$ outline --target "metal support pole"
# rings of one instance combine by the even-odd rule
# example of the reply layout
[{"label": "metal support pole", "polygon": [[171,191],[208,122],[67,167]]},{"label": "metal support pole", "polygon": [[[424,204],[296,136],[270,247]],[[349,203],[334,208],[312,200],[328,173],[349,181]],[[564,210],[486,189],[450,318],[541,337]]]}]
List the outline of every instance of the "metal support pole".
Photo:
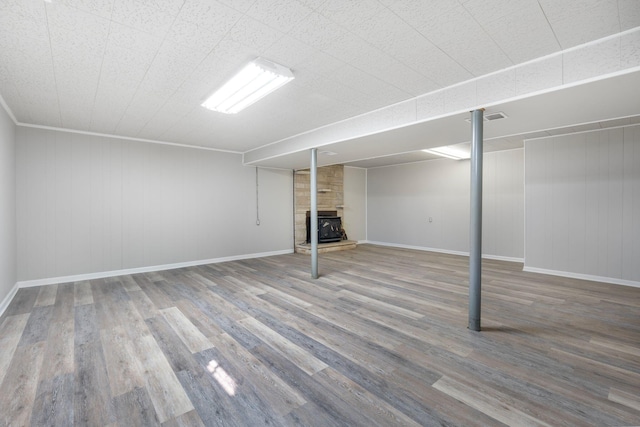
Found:
[{"label": "metal support pole", "polygon": [[481,267],[482,245],[482,189],[483,167],[483,109],[471,111],[472,134],[471,149],[471,189],[470,212],[470,250],[469,273],[469,318],[468,329],[475,331],[481,331]]},{"label": "metal support pole", "polygon": [[311,275],[313,279],[318,279],[318,221],[317,198],[317,148],[311,149],[310,182],[310,198],[311,202],[310,213],[310,227],[311,249]]}]

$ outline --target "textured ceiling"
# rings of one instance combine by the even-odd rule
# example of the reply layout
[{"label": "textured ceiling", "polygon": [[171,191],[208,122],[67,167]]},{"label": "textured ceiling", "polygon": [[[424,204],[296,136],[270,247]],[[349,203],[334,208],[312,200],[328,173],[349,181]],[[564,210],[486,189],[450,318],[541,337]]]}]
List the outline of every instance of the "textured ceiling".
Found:
[{"label": "textured ceiling", "polygon": [[[19,123],[102,133],[242,152],[309,130],[532,59],[640,26],[640,0],[627,0],[177,0],[0,0],[0,94]],[[247,62],[259,55],[293,69],[296,80],[238,115],[225,115],[200,108],[201,101]]]}]

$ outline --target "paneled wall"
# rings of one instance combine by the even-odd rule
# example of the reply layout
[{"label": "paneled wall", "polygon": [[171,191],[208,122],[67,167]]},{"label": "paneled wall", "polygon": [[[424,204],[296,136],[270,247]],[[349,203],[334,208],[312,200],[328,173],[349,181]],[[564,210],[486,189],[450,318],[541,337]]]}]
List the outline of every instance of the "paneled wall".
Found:
[{"label": "paneled wall", "polygon": [[525,268],[611,279],[622,282],[640,282],[640,125],[526,141],[526,257]]},{"label": "paneled wall", "polygon": [[292,179],[289,171],[261,169],[259,173],[260,226],[256,226],[256,187],[255,168],[241,165],[241,155],[47,130],[20,127],[17,132],[18,277],[20,281],[170,264],[287,250],[293,250]]},{"label": "paneled wall", "polygon": [[[442,159],[404,165],[369,169],[367,173],[367,233],[369,241],[452,252],[469,253],[470,176],[469,161],[456,161]],[[523,149],[484,154],[483,240],[483,254],[499,258],[523,259],[524,214],[523,201],[524,194]]]},{"label": "paneled wall", "polygon": [[0,314],[2,310],[1,304],[10,293],[17,281],[16,246],[16,189],[15,130],[15,126],[3,108],[0,106]]}]

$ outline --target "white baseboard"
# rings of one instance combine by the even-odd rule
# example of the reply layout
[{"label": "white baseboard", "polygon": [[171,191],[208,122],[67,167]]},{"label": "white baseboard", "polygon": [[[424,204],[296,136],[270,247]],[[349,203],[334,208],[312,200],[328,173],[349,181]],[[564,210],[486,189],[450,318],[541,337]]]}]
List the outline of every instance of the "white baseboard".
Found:
[{"label": "white baseboard", "polygon": [[524,259],[523,258],[511,257],[499,256],[495,255],[483,254],[481,258],[488,259],[502,261],[518,263],[524,263]]},{"label": "white baseboard", "polygon": [[608,277],[606,277],[577,273],[546,269],[524,266],[523,271],[557,276],[591,281],[621,285],[640,288],[640,282]]},{"label": "white baseboard", "polygon": [[2,315],[8,307],[19,288],[19,287],[18,283],[16,283],[5,297],[0,304],[0,316],[3,316]]},{"label": "white baseboard", "polygon": [[274,251],[209,259],[169,264],[135,268],[83,274],[22,281],[20,281],[16,284],[17,288],[22,288],[47,285],[80,281],[111,277],[125,275],[167,270],[201,265],[264,257],[294,253],[293,249],[286,249],[288,250]]},{"label": "white baseboard", "polygon": [[[424,251],[440,253],[463,256],[469,256],[469,252],[448,250],[436,248],[425,247],[383,242],[373,241],[365,241],[361,243],[364,243],[382,246]],[[488,259],[506,261],[510,262],[523,263],[524,259],[520,258],[500,256],[487,254],[483,254],[481,258]]]}]

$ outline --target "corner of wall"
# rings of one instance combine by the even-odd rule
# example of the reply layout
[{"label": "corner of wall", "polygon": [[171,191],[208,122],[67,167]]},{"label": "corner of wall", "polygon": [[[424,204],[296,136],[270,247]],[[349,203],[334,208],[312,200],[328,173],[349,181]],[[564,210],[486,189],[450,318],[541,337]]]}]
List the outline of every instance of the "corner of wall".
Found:
[{"label": "corner of wall", "polygon": [[0,303],[0,317],[1,317],[9,306],[11,302],[16,294],[19,287],[18,283],[15,283],[14,285],[9,292]]}]

